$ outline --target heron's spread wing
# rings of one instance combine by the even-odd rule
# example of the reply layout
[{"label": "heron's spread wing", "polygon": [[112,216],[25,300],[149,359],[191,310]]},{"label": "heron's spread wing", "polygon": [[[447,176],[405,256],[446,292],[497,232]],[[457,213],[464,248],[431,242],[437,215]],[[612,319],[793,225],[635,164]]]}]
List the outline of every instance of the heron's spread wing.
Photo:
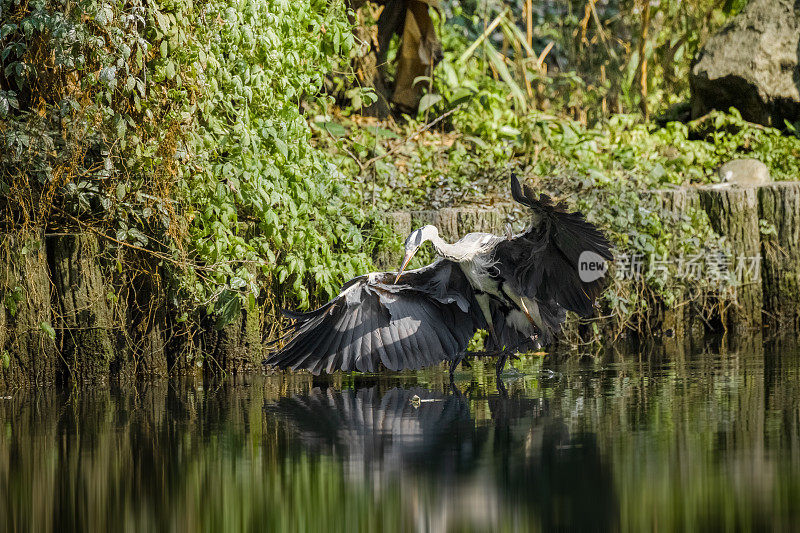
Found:
[{"label": "heron's spread wing", "polygon": [[335,370],[373,372],[382,364],[390,370],[417,369],[451,359],[466,348],[467,343],[477,329],[485,324],[475,302],[473,290],[460,268],[450,261],[440,260],[428,266],[404,273],[400,284],[394,285],[394,273],[377,273],[355,278],[346,284],[337,298],[311,313],[291,315],[295,320],[287,335],[291,338],[284,347],[267,358],[267,363],[281,368],[306,369],[317,375],[323,370],[329,373]]},{"label": "heron's spread wing", "polygon": [[587,281],[582,281],[579,270],[579,259],[584,252],[591,252],[608,261],[613,259],[608,241],[601,231],[586,220],[580,212],[567,212],[564,204],[554,204],[550,198],[543,194],[538,198],[527,186],[522,188],[516,178],[512,176],[512,196],[518,202],[529,207],[532,213],[532,223],[526,231],[498,244],[495,250],[495,257],[503,277],[514,279],[525,296],[544,303],[555,304],[583,316],[592,315],[594,302],[605,286],[606,276]]}]

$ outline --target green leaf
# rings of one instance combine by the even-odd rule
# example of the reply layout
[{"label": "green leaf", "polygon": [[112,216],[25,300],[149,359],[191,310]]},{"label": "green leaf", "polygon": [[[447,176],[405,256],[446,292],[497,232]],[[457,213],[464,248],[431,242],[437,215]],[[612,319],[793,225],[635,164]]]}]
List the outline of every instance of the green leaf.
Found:
[{"label": "green leaf", "polygon": [[442,96],[438,94],[429,93],[422,96],[418,108],[418,113],[423,113],[432,106],[442,100]]},{"label": "green leaf", "polygon": [[371,126],[367,128],[369,132],[379,138],[396,139],[401,137],[393,131],[388,129],[375,126]]},{"label": "green leaf", "polygon": [[506,125],[502,125],[498,130],[502,135],[509,137],[516,137],[522,134],[519,129]]},{"label": "green leaf", "polygon": [[56,333],[53,327],[47,322],[41,322],[39,325],[41,331],[43,331],[51,340],[55,340],[56,336]]},{"label": "green leaf", "polygon": [[4,304],[10,315],[14,318],[18,311],[18,304],[23,300],[24,294],[24,289],[20,286],[16,286],[13,290],[6,293],[4,299]]},{"label": "green leaf", "polygon": [[216,329],[220,330],[240,316],[242,305],[241,297],[239,292],[233,291],[226,289],[220,295],[215,306],[215,311],[217,318],[215,325]]},{"label": "green leaf", "polygon": [[330,134],[335,137],[341,137],[347,135],[348,131],[345,127],[340,124],[336,122],[330,121],[325,122],[317,122],[318,125],[322,127]]},{"label": "green leaf", "polygon": [[527,102],[524,94],[507,69],[504,58],[488,41],[484,41],[486,52],[490,61],[498,73],[510,90],[515,99],[524,111],[527,107]]},{"label": "green leaf", "polygon": [[287,145],[283,140],[278,138],[273,138],[276,147],[281,154],[286,158],[288,158],[288,149]]}]

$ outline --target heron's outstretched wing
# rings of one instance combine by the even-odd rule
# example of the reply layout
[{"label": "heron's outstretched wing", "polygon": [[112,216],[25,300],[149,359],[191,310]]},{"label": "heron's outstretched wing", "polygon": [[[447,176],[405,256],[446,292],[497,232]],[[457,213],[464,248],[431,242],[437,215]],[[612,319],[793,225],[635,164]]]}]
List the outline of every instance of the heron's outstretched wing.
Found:
[{"label": "heron's outstretched wing", "polygon": [[598,228],[587,221],[580,212],[568,212],[564,203],[554,204],[548,196],[543,194],[537,197],[529,187],[521,187],[516,177],[512,176],[512,196],[518,202],[530,208],[533,221],[524,232],[499,243],[495,249],[495,257],[502,276],[515,280],[523,295],[541,302],[557,305],[582,316],[591,316],[594,302],[601,293],[607,281],[606,276],[586,281],[582,280],[579,271],[579,259],[584,252],[591,252],[608,261],[613,259],[608,240]]},{"label": "heron's outstretched wing", "polygon": [[429,266],[404,273],[399,284],[393,284],[395,273],[375,273],[355,278],[344,285],[339,295],[322,307],[309,313],[289,315],[296,320],[284,338],[291,338],[282,349],[269,355],[266,362],[279,368],[306,369],[315,374],[337,370],[375,372],[381,363],[390,370],[417,369],[451,359],[464,350],[477,329],[486,325],[476,304],[472,288],[458,265],[446,260],[439,260]]}]

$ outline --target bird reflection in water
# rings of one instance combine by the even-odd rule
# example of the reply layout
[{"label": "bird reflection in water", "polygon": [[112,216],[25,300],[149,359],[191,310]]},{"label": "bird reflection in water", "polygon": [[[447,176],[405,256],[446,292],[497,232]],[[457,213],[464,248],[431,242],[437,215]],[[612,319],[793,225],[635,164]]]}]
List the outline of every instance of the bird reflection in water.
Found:
[{"label": "bird reflection in water", "polygon": [[590,434],[571,435],[564,421],[551,415],[547,399],[510,397],[502,391],[498,396],[480,397],[454,390],[450,395],[417,387],[384,389],[380,384],[351,390],[336,390],[331,387],[316,387],[307,394],[281,398],[264,406],[268,417],[274,418],[303,449],[294,452],[332,457],[341,462],[350,482],[372,486],[377,491],[397,483],[420,531],[444,531],[462,527],[491,527],[518,514],[523,523],[539,523],[544,528],[614,529],[618,508],[610,471],[601,458],[595,437]]}]

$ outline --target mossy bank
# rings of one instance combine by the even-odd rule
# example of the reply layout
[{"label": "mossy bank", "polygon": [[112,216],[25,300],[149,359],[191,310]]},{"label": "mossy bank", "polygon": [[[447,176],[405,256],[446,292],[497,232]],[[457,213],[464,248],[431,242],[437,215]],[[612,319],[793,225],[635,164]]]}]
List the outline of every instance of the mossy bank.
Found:
[{"label": "mossy bank", "polygon": [[[229,324],[222,324],[212,315],[196,323],[182,320],[183,312],[171,302],[153,274],[139,275],[120,270],[111,245],[101,233],[56,234],[39,231],[23,236],[4,235],[2,245],[9,260],[0,266],[2,291],[6,296],[0,319],[2,366],[0,386],[38,385],[61,380],[91,381],[186,373],[234,373],[259,369],[274,324],[267,323],[262,309],[254,300]],[[725,246],[726,261],[713,263],[731,268],[731,272],[709,271],[711,263],[707,256],[696,274],[734,276],[723,291],[689,283],[677,271],[666,266],[667,284],[682,287],[684,296],[670,305],[656,301],[632,323],[612,314],[607,302],[590,324],[589,336],[598,349],[622,336],[636,339],[663,338],[677,349],[701,342],[708,333],[729,333],[759,339],[764,331],[797,330],[800,310],[800,182],[784,182],[755,187],[689,187],[647,192],[663,203],[662,217],[680,224],[682,211],[692,206],[702,209]],[[506,224],[524,224],[524,214],[510,205],[488,210],[463,208],[388,213],[383,216],[396,233],[407,234],[413,226],[436,223],[445,238],[454,239],[470,231],[506,232]],[[574,324],[559,349],[585,353],[586,325]],[[628,258],[619,253],[612,271],[616,282],[636,283],[635,272]],[[399,259],[399,247],[388,246],[376,251],[375,263],[392,270]],[[642,258],[642,270],[653,267],[654,258]]]}]

